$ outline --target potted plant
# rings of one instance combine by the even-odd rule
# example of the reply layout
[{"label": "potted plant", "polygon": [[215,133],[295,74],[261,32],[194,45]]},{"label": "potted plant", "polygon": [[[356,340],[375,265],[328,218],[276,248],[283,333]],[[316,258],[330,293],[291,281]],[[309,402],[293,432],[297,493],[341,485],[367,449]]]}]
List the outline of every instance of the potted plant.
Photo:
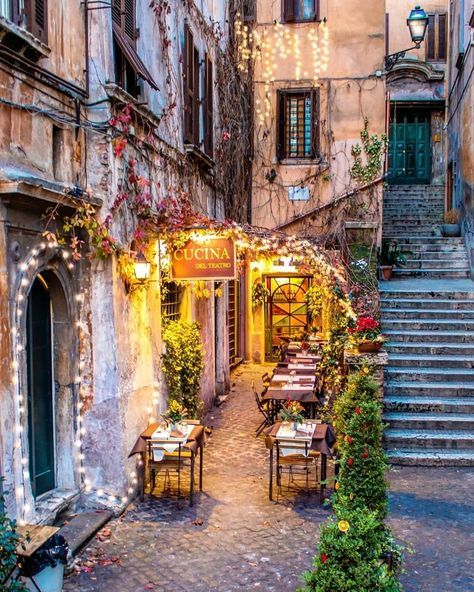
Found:
[{"label": "potted plant", "polygon": [[350,327],[348,330],[360,353],[376,353],[380,350],[384,342],[384,338],[381,333],[380,324],[377,320],[370,316],[362,316],[357,319],[355,327]]},{"label": "potted plant", "polygon": [[450,209],[445,213],[444,218],[444,222],[442,226],[442,233],[444,237],[459,237],[460,235],[459,211],[456,209]]},{"label": "potted plant", "polygon": [[305,408],[297,401],[288,400],[282,407],[279,413],[279,416],[282,421],[292,423],[292,427],[295,432],[299,424],[303,423],[304,418],[303,413]]},{"label": "potted plant", "polygon": [[252,305],[254,309],[264,304],[268,296],[268,290],[261,281],[258,281],[253,284],[252,289]]},{"label": "potted plant", "polygon": [[407,252],[403,252],[399,249],[398,244],[387,239],[383,239],[381,248],[378,251],[378,259],[379,267],[383,280],[390,280],[393,272],[393,267],[397,267],[405,265]]},{"label": "potted plant", "polygon": [[175,400],[172,400],[169,405],[168,410],[161,416],[169,426],[170,425],[172,430],[177,429],[179,424],[187,417],[187,411],[182,404]]}]

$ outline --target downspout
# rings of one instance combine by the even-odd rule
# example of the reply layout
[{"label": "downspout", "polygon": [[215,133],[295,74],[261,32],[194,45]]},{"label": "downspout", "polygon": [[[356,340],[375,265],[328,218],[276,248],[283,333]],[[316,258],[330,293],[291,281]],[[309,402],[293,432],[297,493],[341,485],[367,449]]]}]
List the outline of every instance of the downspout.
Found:
[{"label": "downspout", "polygon": [[85,82],[86,98],[89,98],[90,77],[89,66],[89,17],[88,0],[84,0],[84,23],[85,45]]}]

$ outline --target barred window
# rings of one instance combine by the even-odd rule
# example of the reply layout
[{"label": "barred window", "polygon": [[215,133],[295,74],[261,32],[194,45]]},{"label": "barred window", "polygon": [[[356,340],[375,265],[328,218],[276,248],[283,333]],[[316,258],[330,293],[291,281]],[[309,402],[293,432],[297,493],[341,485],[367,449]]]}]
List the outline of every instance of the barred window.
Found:
[{"label": "barred window", "polygon": [[180,320],[180,307],[183,288],[174,282],[167,282],[162,284],[161,312],[163,321],[168,320]]},{"label": "barred window", "polygon": [[316,113],[318,105],[317,92],[313,90],[307,91],[279,91],[279,126],[277,154],[279,159],[304,158],[315,158],[317,150],[317,124],[318,118]]}]

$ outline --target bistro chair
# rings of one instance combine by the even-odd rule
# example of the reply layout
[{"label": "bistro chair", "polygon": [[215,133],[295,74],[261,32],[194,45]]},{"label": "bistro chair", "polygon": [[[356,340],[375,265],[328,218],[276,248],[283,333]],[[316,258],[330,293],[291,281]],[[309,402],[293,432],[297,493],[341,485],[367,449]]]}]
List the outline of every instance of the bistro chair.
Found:
[{"label": "bistro chair", "polygon": [[287,487],[288,491],[293,486],[299,489],[300,488],[295,477],[302,476],[304,480],[306,494],[310,492],[310,480],[312,468],[314,467],[315,483],[315,487],[317,487],[318,481],[317,459],[321,453],[310,449],[308,441],[296,441],[293,439],[286,439],[278,438],[276,441],[276,457],[277,473],[276,477],[279,496],[282,492],[282,479],[285,472],[288,476]]},{"label": "bistro chair", "polygon": [[260,396],[255,387],[254,383],[252,383],[252,390],[253,390],[258,409],[260,413],[264,418],[263,420],[256,430],[256,437],[258,437],[266,427],[271,425],[271,420],[270,416],[269,403],[262,401],[261,394]]}]

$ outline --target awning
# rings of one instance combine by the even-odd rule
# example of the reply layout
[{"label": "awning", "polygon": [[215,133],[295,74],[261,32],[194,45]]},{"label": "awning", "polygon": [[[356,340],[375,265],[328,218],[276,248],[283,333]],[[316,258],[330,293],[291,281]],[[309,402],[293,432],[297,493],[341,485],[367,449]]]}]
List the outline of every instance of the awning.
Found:
[{"label": "awning", "polygon": [[113,29],[114,39],[138,76],[149,83],[152,88],[159,90],[153,78],[127,37],[114,22],[113,25]]}]

